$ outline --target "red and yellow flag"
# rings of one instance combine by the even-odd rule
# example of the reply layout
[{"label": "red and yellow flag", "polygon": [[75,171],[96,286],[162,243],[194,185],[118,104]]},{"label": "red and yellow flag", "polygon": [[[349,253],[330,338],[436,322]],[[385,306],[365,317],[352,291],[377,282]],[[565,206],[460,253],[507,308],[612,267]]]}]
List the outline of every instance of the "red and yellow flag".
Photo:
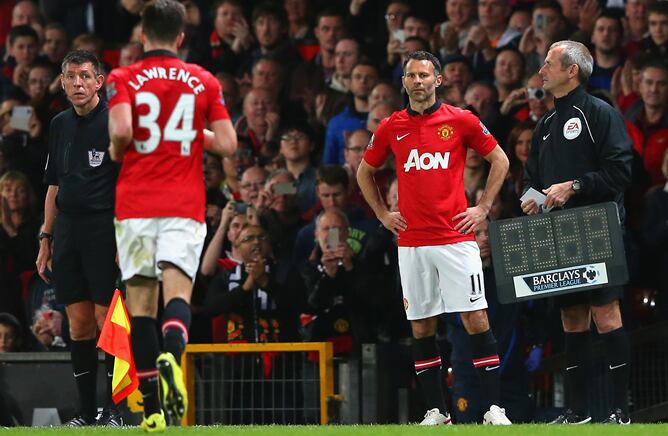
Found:
[{"label": "red and yellow flag", "polygon": [[117,404],[138,388],[139,383],[133,357],[130,337],[131,329],[130,321],[123,300],[121,293],[118,289],[115,292],[104,323],[97,346],[109,354],[115,356],[114,368],[112,382],[112,399]]}]

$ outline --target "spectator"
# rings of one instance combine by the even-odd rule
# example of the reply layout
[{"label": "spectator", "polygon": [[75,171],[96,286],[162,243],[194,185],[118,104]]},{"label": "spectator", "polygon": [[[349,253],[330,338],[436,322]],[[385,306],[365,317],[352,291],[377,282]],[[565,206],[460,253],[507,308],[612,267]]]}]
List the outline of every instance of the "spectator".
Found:
[{"label": "spectator", "polygon": [[0,314],[0,353],[20,351],[22,347],[22,329],[18,320],[11,314],[4,312]]},{"label": "spectator", "polygon": [[34,260],[37,256],[38,246],[36,237],[39,232],[40,223],[40,217],[37,211],[37,199],[26,176],[18,171],[7,171],[0,179],[0,244],[7,249],[13,261],[14,269],[19,272],[34,271],[35,267]]},{"label": "spectator", "polygon": [[222,270],[214,279],[208,289],[205,305],[207,311],[213,315],[223,314],[227,321],[227,333],[226,342],[290,342],[296,339],[297,318],[295,312],[299,306],[298,301],[289,289],[282,287],[276,280],[271,261],[271,247],[265,230],[258,226],[246,225],[242,229],[234,242],[240,256],[241,263],[230,269]]},{"label": "spectator", "polygon": [[483,81],[479,81],[471,84],[468,88],[464,96],[464,100],[466,107],[475,113],[494,136],[496,138],[501,138],[498,144],[504,145],[510,128],[512,128],[512,123],[505,117],[501,116],[498,105],[497,89],[488,83]]},{"label": "spectator", "polygon": [[331,10],[326,10],[318,14],[314,31],[315,36],[317,39],[319,47],[319,52],[315,59],[314,65],[319,66],[321,77],[326,84],[330,83],[333,72],[334,74],[335,53],[336,45],[342,38],[346,32],[344,17],[341,13]]},{"label": "spectator", "polygon": [[289,25],[289,35],[292,41],[299,46],[303,43],[313,39],[314,37],[313,30],[309,24],[312,17],[309,2],[309,0],[284,0],[283,5],[286,12]]},{"label": "spectator", "polygon": [[431,27],[429,21],[424,17],[419,16],[415,15],[408,15],[405,19],[403,25],[404,36],[406,40],[411,37],[418,37],[426,41],[429,41],[431,34]]},{"label": "spectator", "polygon": [[649,6],[648,11],[648,25],[649,35],[641,42],[641,51],[648,53],[657,58],[664,58],[668,53],[668,3],[662,1],[658,1]]},{"label": "spectator", "polygon": [[661,171],[662,158],[665,151],[668,147],[668,100],[668,66],[659,59],[646,64],[641,70],[639,90],[640,98],[627,112],[626,116],[640,131],[642,136],[640,153],[643,159],[645,168],[649,173],[653,184],[663,184],[665,180]]},{"label": "spectator", "polygon": [[258,166],[251,166],[243,171],[240,181],[240,200],[247,205],[250,206],[254,205],[258,199],[259,193],[263,188],[266,181],[267,175],[266,171],[262,168]]},{"label": "spectator", "polygon": [[264,2],[254,7],[252,15],[252,27],[258,46],[250,52],[248,56],[242,64],[242,73],[246,73],[250,71],[250,67],[262,56],[268,56],[281,62],[287,69],[291,71],[300,63],[301,59],[296,49],[288,37],[288,25],[287,16],[283,8],[270,2]]},{"label": "spectator", "polygon": [[69,41],[64,27],[60,23],[54,22],[46,25],[45,29],[44,42],[42,46],[42,53],[46,56],[53,67],[59,69],[63,59],[69,50]]},{"label": "spectator", "polygon": [[532,24],[525,29],[520,40],[518,48],[525,57],[526,69],[530,74],[537,73],[542,65],[550,45],[554,42],[565,38],[569,31],[567,23],[562,11],[561,5],[555,0],[539,0],[534,4],[532,15]]},{"label": "spectator", "polygon": [[[252,73],[251,84],[252,88],[263,88],[271,93],[271,98],[275,101],[280,102],[284,84],[284,74],[279,60],[266,57],[260,57],[252,68]],[[282,108],[282,103],[278,106]]]},{"label": "spectator", "polygon": [[475,193],[479,190],[485,187],[489,170],[489,166],[482,156],[472,148],[467,148],[464,170],[464,187],[469,205],[476,204]]},{"label": "spectator", "polygon": [[343,154],[345,146],[343,135],[345,131],[349,132],[365,126],[369,111],[368,98],[372,89],[378,81],[378,72],[375,66],[366,62],[360,62],[352,69],[351,83],[351,87],[352,100],[343,111],[331,119],[327,127],[323,156],[322,162],[326,164],[337,164],[341,165],[345,162]]},{"label": "spectator", "polygon": [[238,137],[238,144],[237,149],[233,155],[223,157],[223,164],[224,180],[221,189],[225,196],[229,200],[240,200],[240,179],[245,169],[253,165],[253,151],[247,138],[242,137]]},{"label": "spectator", "polygon": [[371,108],[375,107],[378,103],[382,102],[390,104],[393,110],[398,110],[403,106],[401,96],[397,88],[384,81],[379,81],[373,88],[369,96],[369,105]]},{"label": "spectator", "polygon": [[207,191],[214,189],[221,192],[221,187],[224,180],[224,175],[221,157],[216,155],[207,153],[204,158],[204,176],[205,188]]},{"label": "spectator", "polygon": [[240,0],[219,0],[214,5],[214,28],[209,38],[209,46],[210,50],[207,62],[211,71],[218,72],[236,73],[246,51],[250,49],[253,41],[249,26],[243,15],[243,8]]},{"label": "spectator", "polygon": [[[359,253],[363,247],[368,234],[375,228],[375,224],[367,219],[363,209],[350,203],[348,173],[339,165],[322,165],[317,170],[316,193],[319,200],[319,207],[313,212],[326,211],[335,208],[339,209],[345,213],[350,224],[348,243],[355,253]],[[301,229],[297,235],[295,247],[295,260],[299,267],[313,252],[314,248],[315,223],[312,221]]]},{"label": "spectator", "polygon": [[241,263],[241,256],[236,245],[233,243],[241,230],[247,223],[247,216],[234,206],[239,204],[231,201],[223,208],[221,218],[219,225],[211,239],[203,255],[200,270],[201,274],[207,277],[213,277],[219,270],[228,269],[234,269],[235,266]]},{"label": "spectator", "polygon": [[509,169],[503,189],[501,193],[505,202],[506,213],[512,216],[522,216],[522,211],[520,207],[520,198],[523,193],[523,188],[524,166],[528,158],[531,149],[533,130],[535,127],[535,122],[529,120],[519,123],[511,130],[507,141],[506,152],[509,159]]},{"label": "spectator", "polygon": [[610,91],[611,85],[612,77],[616,69],[622,66],[624,62],[622,51],[622,46],[624,29],[621,19],[618,14],[610,11],[604,11],[596,20],[591,40],[594,47],[594,68],[588,83],[590,89],[599,89]]},{"label": "spectator", "polygon": [[394,107],[390,104],[382,101],[374,105],[370,105],[371,109],[368,116],[367,121],[366,128],[370,133],[374,133],[378,125],[385,118],[391,115],[394,111],[398,109],[397,107]]},{"label": "spectator", "polygon": [[394,64],[389,63],[389,60],[396,56],[389,56],[390,52],[388,51],[388,64],[381,72],[381,75],[385,77],[390,75],[392,84],[398,88],[401,87],[403,71],[402,67],[407,57],[411,52],[429,50],[429,44],[427,40],[417,36],[407,36],[403,42],[396,48],[395,54],[398,55]]},{"label": "spectator", "polygon": [[326,90],[315,98],[314,105],[315,116],[317,120],[321,125],[326,126],[333,117],[345,108],[347,100],[347,95],[350,90],[350,84],[353,67],[360,61],[361,54],[359,42],[351,38],[343,37],[337,44],[335,50],[335,69],[330,82]]},{"label": "spectator", "polygon": [[626,0],[624,8],[625,8],[624,14],[627,22],[626,42],[629,43],[639,42],[644,38],[647,33],[648,27],[648,5],[654,0]]},{"label": "spectator", "polygon": [[119,64],[118,66],[121,67],[128,66],[136,62],[140,59],[143,54],[143,44],[136,42],[129,42],[123,46],[120,51]]},{"label": "spectator", "polygon": [[460,54],[448,55],[443,61],[442,67],[443,69],[443,81],[445,85],[456,88],[463,97],[469,86],[473,80],[473,72],[470,60],[466,57]]},{"label": "spectator", "polygon": [[307,298],[307,314],[302,314],[303,340],[308,341],[329,341],[333,343],[334,355],[350,354],[359,355],[362,343],[372,342],[371,328],[369,324],[371,311],[367,309],[372,301],[374,293],[367,285],[365,273],[357,261],[356,254],[347,242],[349,225],[346,215],[336,207],[322,212],[317,218],[315,230],[316,245],[307,263],[303,264],[301,271],[306,288]]},{"label": "spectator", "polygon": [[313,150],[313,135],[310,129],[304,125],[295,125],[284,128],[280,138],[280,152],[285,160],[286,169],[291,173],[295,181],[296,187],[296,203],[300,212],[304,214],[315,206],[316,200],[315,188],[316,180],[316,170],[311,164],[310,155]]},{"label": "spectator", "polygon": [[280,121],[279,108],[277,102],[272,97],[272,92],[263,88],[255,88],[250,90],[243,100],[243,116],[239,118],[235,126],[238,136],[244,136],[249,138],[251,142],[253,151],[255,155],[259,155],[263,147],[274,138],[280,127]]},{"label": "spectator", "polygon": [[521,86],[524,76],[524,59],[520,52],[516,49],[511,47],[505,47],[500,49],[495,59],[494,76],[494,81],[498,94],[498,101],[503,101],[511,91]]},{"label": "spectator", "polygon": [[386,28],[390,39],[399,39],[399,36],[403,33],[399,32],[402,28],[403,23],[405,19],[411,11],[411,5],[405,0],[391,0],[388,4],[384,16],[386,24]]},{"label": "spectator", "polygon": [[38,45],[39,39],[38,35],[33,28],[27,25],[21,25],[12,27],[8,36],[9,52],[10,57],[4,65],[2,73],[12,82],[14,86],[19,88],[25,92],[27,88],[28,73],[38,56],[39,47]]},{"label": "spectator", "polygon": [[496,55],[496,50],[510,44],[516,44],[521,34],[515,29],[508,26],[508,21],[511,11],[510,5],[505,0],[478,0],[478,16],[480,24],[472,27],[461,51],[465,56],[472,57],[474,69],[477,73],[481,67],[480,78],[484,79],[491,75],[491,71],[493,67],[493,61]]},{"label": "spectator", "polygon": [[448,20],[435,26],[433,37],[432,50],[439,53],[442,59],[451,54],[461,52],[467,39],[472,26],[476,23],[474,11],[476,5],[474,0],[446,0],[445,5],[446,13]]},{"label": "spectator", "polygon": [[237,122],[241,115],[241,105],[242,101],[240,93],[240,89],[236,79],[232,74],[225,72],[218,72],[216,77],[221,85],[223,92],[223,97],[227,106],[230,117],[233,123]]}]

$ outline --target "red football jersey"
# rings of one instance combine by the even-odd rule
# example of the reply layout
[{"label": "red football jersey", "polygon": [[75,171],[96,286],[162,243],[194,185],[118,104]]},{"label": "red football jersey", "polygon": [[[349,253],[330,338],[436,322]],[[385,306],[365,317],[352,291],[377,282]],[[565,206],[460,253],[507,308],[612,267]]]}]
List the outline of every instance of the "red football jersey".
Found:
[{"label": "red football jersey", "polygon": [[203,179],[203,131],[206,119],[210,122],[230,118],[223,101],[220,84],[209,72],[197,65],[187,64],[168,51],[153,51],[146,54],[142,60],[130,66],[113,70],[107,80],[107,91],[110,109],[118,103],[129,103],[132,108],[133,140],[125,153],[116,187],[116,219],[163,217],[182,217],[204,222],[205,212],[205,191]]},{"label": "red football jersey", "polygon": [[422,114],[406,109],[394,113],[379,124],[365,152],[364,161],[377,168],[383,164],[390,152],[394,153],[398,183],[400,212],[407,222],[407,229],[399,234],[398,246],[432,246],[474,240],[473,234],[464,235],[454,229],[453,217],[467,209],[463,175],[468,146],[483,156],[487,155],[498,143],[478,118],[468,111],[438,102]]}]

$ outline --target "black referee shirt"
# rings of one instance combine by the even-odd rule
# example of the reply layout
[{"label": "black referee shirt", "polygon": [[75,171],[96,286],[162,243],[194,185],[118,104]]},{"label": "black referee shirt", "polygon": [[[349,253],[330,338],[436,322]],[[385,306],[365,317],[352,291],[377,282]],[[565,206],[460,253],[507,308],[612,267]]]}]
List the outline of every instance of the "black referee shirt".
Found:
[{"label": "black referee shirt", "polygon": [[582,85],[564,96],[555,100],[555,109],[548,111],[538,123],[532,137],[532,148],[525,167],[524,189],[531,187],[539,191],[555,184],[577,179],[581,181],[581,192],[570,198],[563,208],[571,208],[609,201],[616,201],[622,222],[625,214],[623,199],[623,193],[631,183],[632,144],[621,114],[605,102],[588,94]]},{"label": "black referee shirt", "polygon": [[118,165],[110,159],[107,151],[110,141],[108,131],[108,111],[106,101],[100,100],[99,104],[90,112],[84,116],[79,116],[72,107],[60,113],[52,120],[49,135],[49,154],[44,179],[46,184],[59,186],[56,202],[59,212],[77,214],[104,211],[113,211],[116,180],[118,173]]}]

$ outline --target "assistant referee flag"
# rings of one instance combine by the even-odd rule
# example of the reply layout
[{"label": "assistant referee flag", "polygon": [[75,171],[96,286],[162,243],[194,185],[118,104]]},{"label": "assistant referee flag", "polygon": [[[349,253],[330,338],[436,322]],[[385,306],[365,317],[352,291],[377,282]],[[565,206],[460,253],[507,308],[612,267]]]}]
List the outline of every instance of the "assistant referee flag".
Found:
[{"label": "assistant referee flag", "polygon": [[117,404],[138,388],[139,383],[133,357],[130,337],[131,329],[130,321],[123,300],[121,293],[118,289],[115,292],[98,341],[98,347],[109,354],[115,356],[114,368],[112,382],[112,399]]}]

